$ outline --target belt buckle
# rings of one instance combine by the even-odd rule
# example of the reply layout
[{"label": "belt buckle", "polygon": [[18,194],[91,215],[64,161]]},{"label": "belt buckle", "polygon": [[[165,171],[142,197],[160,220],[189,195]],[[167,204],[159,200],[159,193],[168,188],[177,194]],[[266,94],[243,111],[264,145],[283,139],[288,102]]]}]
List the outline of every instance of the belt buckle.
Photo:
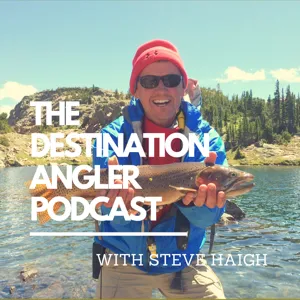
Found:
[{"label": "belt buckle", "polygon": [[149,252],[150,250],[151,255],[153,258],[157,258],[158,257],[157,252],[156,245],[154,244],[150,244],[148,247]]}]

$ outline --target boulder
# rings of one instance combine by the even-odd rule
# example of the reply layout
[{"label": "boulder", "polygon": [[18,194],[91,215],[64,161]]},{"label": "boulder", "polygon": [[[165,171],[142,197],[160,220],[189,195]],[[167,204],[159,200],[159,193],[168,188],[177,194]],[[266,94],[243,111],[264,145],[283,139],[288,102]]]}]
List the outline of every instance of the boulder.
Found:
[{"label": "boulder", "polygon": [[38,274],[38,271],[35,269],[34,268],[30,269],[25,268],[25,269],[20,272],[20,279],[24,281],[28,281],[30,279],[34,277]]},{"label": "boulder", "polygon": [[3,162],[5,161],[0,160],[0,168],[2,168],[6,167],[5,163]]},{"label": "boulder", "polygon": [[16,289],[16,287],[15,286],[11,286],[9,289],[9,293],[12,294],[13,294]]},{"label": "boulder", "polygon": [[65,292],[62,286],[61,282],[57,281],[53,283],[46,288],[36,293],[31,297],[37,299],[43,298],[50,299],[59,298],[63,298],[63,296]]}]

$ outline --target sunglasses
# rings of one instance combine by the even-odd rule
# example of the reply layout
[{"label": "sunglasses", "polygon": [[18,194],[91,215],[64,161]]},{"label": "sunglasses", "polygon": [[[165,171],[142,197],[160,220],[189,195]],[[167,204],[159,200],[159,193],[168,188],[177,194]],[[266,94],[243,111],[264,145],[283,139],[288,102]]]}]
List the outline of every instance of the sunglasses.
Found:
[{"label": "sunglasses", "polygon": [[173,88],[178,86],[180,83],[182,79],[182,76],[177,74],[169,74],[167,75],[161,76],[151,75],[147,75],[139,77],[138,79],[142,87],[147,89],[151,89],[156,88],[159,84],[159,83],[161,79],[165,87],[169,88]]}]

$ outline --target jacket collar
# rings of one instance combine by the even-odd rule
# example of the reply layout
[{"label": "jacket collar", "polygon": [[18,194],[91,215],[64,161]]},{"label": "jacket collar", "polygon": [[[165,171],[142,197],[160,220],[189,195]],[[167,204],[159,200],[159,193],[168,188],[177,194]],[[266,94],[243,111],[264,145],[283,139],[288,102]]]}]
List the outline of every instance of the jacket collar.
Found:
[{"label": "jacket collar", "polygon": [[[198,132],[199,130],[199,124],[200,126],[202,119],[201,111],[192,104],[182,99],[180,107],[183,112],[185,116],[185,125],[190,132]],[[132,97],[129,105],[123,108],[123,115],[126,121],[132,124],[141,124],[143,120],[144,114],[144,110],[141,103],[140,99],[139,99]]]},{"label": "jacket collar", "polygon": [[[188,138],[190,133],[196,133],[196,135],[200,135],[204,132],[208,132],[210,128],[209,124],[202,120],[202,116],[199,108],[197,108],[192,104],[182,99],[180,107],[184,114],[185,118],[185,125],[183,134]],[[144,110],[141,103],[139,99],[132,97],[129,105],[123,108],[123,116],[125,121],[131,124],[133,132],[137,134],[139,138],[141,145],[143,142],[143,138],[142,125],[144,114]],[[140,163],[142,166],[143,162],[141,157],[139,157]],[[184,157],[182,157],[182,161],[184,161]]]}]

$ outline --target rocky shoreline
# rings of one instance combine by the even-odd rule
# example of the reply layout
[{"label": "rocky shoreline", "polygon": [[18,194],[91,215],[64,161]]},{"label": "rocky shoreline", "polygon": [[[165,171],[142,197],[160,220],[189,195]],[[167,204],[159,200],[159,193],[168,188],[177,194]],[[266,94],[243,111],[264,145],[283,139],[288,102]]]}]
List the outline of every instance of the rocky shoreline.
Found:
[{"label": "rocky shoreline", "polygon": [[235,152],[229,150],[227,153],[228,160],[230,165],[235,166],[300,166],[300,135],[292,136],[290,143],[284,145],[261,143],[263,144],[254,144],[240,150],[243,155],[245,157],[241,159],[234,159]]},{"label": "rocky shoreline", "polygon": [[[31,134],[8,133],[6,134],[0,134],[0,138],[4,138],[7,142],[6,146],[0,144],[0,168],[7,167],[37,166],[38,165],[51,165],[55,164],[62,165],[67,164],[76,165],[87,164],[91,164],[91,158],[89,158],[84,155],[74,158],[64,158],[50,157],[49,154],[42,158],[38,158],[32,157],[31,152]],[[66,130],[62,131],[66,136],[69,132],[74,132],[74,130]],[[76,143],[83,144],[83,141],[79,139]],[[44,145],[38,142],[38,149]],[[64,148],[66,149],[61,149],[61,151],[72,149],[70,148]],[[49,133],[46,135],[49,136]]]}]

